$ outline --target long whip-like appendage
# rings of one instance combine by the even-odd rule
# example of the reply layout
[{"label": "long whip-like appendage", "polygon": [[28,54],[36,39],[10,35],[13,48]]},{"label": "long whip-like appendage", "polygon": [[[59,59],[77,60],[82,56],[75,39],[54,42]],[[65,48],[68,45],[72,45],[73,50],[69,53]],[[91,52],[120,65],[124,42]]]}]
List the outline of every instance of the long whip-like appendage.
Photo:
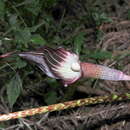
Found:
[{"label": "long whip-like appendage", "polygon": [[13,51],[11,52],[10,52],[0,55],[0,58],[4,58],[12,56],[14,53],[15,55],[17,51]]}]

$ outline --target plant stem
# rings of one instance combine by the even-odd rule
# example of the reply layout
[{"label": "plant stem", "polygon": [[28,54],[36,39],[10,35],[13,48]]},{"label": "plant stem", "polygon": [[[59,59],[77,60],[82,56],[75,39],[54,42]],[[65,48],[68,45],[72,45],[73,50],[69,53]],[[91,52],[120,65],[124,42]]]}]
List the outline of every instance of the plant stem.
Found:
[{"label": "plant stem", "polygon": [[7,114],[4,114],[0,115],[0,121],[4,121],[12,119],[16,119],[20,118],[34,115],[48,112],[56,111],[72,108],[86,105],[90,105],[99,103],[103,103],[117,101],[121,101],[125,100],[130,99],[130,93],[126,93],[124,94],[117,95],[113,94],[108,96],[101,96],[88,98],[75,100],[73,101],[71,101],[60,103],[47,106],[43,106],[38,108],[34,108],[26,110],[15,112]]}]

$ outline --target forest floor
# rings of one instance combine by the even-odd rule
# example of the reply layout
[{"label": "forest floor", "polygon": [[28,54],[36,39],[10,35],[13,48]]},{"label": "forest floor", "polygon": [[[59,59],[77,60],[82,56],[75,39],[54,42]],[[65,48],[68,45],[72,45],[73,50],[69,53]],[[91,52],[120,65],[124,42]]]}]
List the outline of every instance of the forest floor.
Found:
[{"label": "forest floor", "polygon": [[[76,2],[59,2],[54,5],[52,9],[49,9],[51,17],[53,17],[53,21],[50,22],[49,25],[44,25],[46,26],[41,29],[45,29],[47,38],[45,38],[47,42],[54,42],[48,46],[62,46],[69,49],[74,51],[80,55],[81,60],[85,61],[104,65],[121,70],[127,74],[130,74],[130,2],[127,0],[114,0],[116,1],[107,0],[86,2],[85,0],[79,0]],[[82,80],[78,83],[69,87],[65,88],[58,82],[47,78],[34,66],[29,66],[21,63],[21,61],[19,62],[20,68],[16,67],[16,63],[14,66],[10,63],[10,59],[8,63],[11,66],[15,67],[17,72],[21,75],[23,82],[22,92],[18,96],[20,97],[14,103],[8,102],[7,98],[9,97],[8,93],[10,91],[5,89],[6,80],[11,77],[9,75],[12,69],[8,66],[2,70],[0,67],[0,113],[8,113],[12,111],[24,110],[25,109],[42,106],[56,103],[83,98],[104,95],[127,93],[130,93],[130,82],[124,81],[119,82],[89,79]],[[83,107],[65,110],[57,112],[53,112],[34,116],[0,123],[0,129],[3,130],[73,130],[130,130],[130,101],[125,101],[121,102],[118,102],[92,105]],[[20,50],[21,44],[14,45],[10,44],[5,45],[5,44],[0,43],[0,54],[10,50],[14,50],[15,47],[19,49],[20,51],[24,50],[33,49],[35,44],[28,44],[29,47],[25,47]],[[5,34],[5,27],[4,30],[1,26],[1,37],[8,37],[12,39],[16,36],[15,32],[14,37],[6,32],[8,34]],[[103,13],[96,13],[95,8],[101,9]],[[6,65],[7,62],[2,61],[0,66]],[[39,28],[37,32],[44,33]],[[39,22],[44,16],[40,15]],[[12,103],[14,107],[10,107],[10,103]],[[58,27],[58,31],[54,29]],[[43,38],[41,42],[45,42]],[[32,34],[35,32],[31,32],[31,36]],[[50,16],[46,17],[49,19]],[[24,40],[27,41],[26,37]],[[3,23],[1,23],[4,27]],[[52,41],[50,40],[52,37]],[[8,96],[4,96],[7,94]]]}]

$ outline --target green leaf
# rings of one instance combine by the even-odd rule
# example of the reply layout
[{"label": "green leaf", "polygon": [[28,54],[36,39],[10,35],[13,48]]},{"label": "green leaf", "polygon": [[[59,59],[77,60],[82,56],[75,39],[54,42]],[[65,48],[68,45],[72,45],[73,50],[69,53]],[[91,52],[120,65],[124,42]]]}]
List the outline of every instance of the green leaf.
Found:
[{"label": "green leaf", "polygon": [[11,29],[13,29],[15,31],[19,28],[18,17],[16,14],[10,14],[9,17],[9,22]]},{"label": "green leaf", "polygon": [[47,44],[46,40],[43,38],[38,34],[34,35],[33,35],[31,39],[32,42],[38,44],[43,45]]},{"label": "green leaf", "polygon": [[13,107],[13,106],[15,103],[20,94],[20,93],[22,86],[22,82],[19,75],[17,74],[16,74],[7,85],[7,93],[8,101],[11,107]]},{"label": "green leaf", "polygon": [[49,8],[54,6],[54,4],[55,6],[58,0],[45,0],[47,1],[43,3],[44,5],[44,7]]},{"label": "green leaf", "polygon": [[130,8],[128,11],[128,20],[130,20]]},{"label": "green leaf", "polygon": [[85,38],[84,34],[85,36],[85,33],[84,32],[80,32],[74,39],[74,48],[76,49],[74,49],[77,54],[79,54],[81,52],[81,48],[84,42]]},{"label": "green leaf", "polygon": [[0,18],[3,18],[5,13],[5,4],[3,0],[0,0]]},{"label": "green leaf", "polygon": [[102,23],[111,22],[112,22],[112,19],[108,17],[107,16],[105,13],[93,12],[92,15],[95,21],[97,26],[101,25]]},{"label": "green leaf", "polygon": [[15,33],[15,37],[16,41],[20,42],[25,44],[30,41],[31,37],[31,33],[29,29],[30,28],[26,28],[22,29],[18,29]]},{"label": "green leaf", "polygon": [[[30,12],[34,15],[36,16],[40,13],[42,5],[40,2],[40,0],[31,0],[32,1],[31,2],[27,4],[25,9]],[[26,0],[26,1],[30,1],[30,0]]]},{"label": "green leaf", "polygon": [[16,59],[15,66],[16,70],[18,68],[19,69],[23,68],[28,64],[23,60],[21,60],[18,56]]},{"label": "green leaf", "polygon": [[56,103],[58,98],[57,95],[58,94],[54,91],[51,91],[46,94],[45,95],[45,101],[48,105]]},{"label": "green leaf", "polygon": [[38,24],[28,28],[31,30],[29,31],[33,33],[35,32],[44,25],[48,24],[47,23],[44,19],[42,22]]},{"label": "green leaf", "polygon": [[90,58],[92,58],[98,60],[107,59],[111,59],[112,57],[112,53],[107,51],[103,51],[97,50],[93,52],[89,51],[87,51],[88,54],[86,55]]}]

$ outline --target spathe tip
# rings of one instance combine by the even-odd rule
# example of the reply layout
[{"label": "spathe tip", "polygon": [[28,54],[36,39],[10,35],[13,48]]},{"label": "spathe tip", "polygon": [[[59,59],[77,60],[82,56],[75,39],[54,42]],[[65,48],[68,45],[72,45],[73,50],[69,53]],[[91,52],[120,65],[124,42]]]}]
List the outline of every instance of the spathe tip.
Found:
[{"label": "spathe tip", "polygon": [[123,76],[122,80],[126,80],[129,81],[130,80],[130,76],[128,75],[123,75]]}]

